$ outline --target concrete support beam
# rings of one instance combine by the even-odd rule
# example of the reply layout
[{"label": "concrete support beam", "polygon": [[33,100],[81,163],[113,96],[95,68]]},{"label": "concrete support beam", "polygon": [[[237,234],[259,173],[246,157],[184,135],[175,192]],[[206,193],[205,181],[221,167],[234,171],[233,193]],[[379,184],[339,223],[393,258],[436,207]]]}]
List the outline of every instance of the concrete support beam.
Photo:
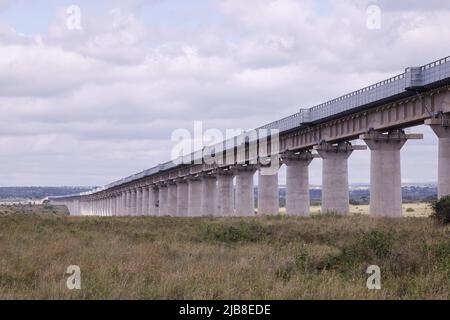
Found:
[{"label": "concrete support beam", "polygon": [[160,216],[164,216],[168,215],[168,189],[167,185],[159,185],[159,210],[158,215]]},{"label": "concrete support beam", "polygon": [[184,216],[188,216],[188,208],[189,190],[187,181],[183,180],[181,180],[176,182],[177,184],[177,206],[176,215],[180,217]]},{"label": "concrete support beam", "polygon": [[310,203],[309,180],[309,165],[316,156],[309,151],[303,151],[298,153],[289,153],[282,155],[282,162],[287,166],[286,175],[286,185],[287,189],[286,196],[286,213],[289,215],[310,216]]},{"label": "concrete support beam", "polygon": [[234,187],[233,185],[234,173],[230,170],[226,171],[222,171],[218,173],[217,178],[217,216],[230,216],[234,215]]},{"label": "concrete support beam", "polygon": [[236,216],[255,216],[254,203],[254,180],[253,178],[256,171],[256,167],[252,165],[246,166],[239,166],[234,169],[236,174]]},{"label": "concrete support beam", "polygon": [[401,131],[396,131],[386,134],[382,134],[373,130],[372,132],[361,135],[360,138],[365,141],[371,151],[371,175],[370,198],[370,215],[375,216],[402,217],[402,200],[401,177],[401,168],[400,151],[408,139],[422,139],[424,135],[418,134],[406,134]]},{"label": "concrete support beam", "polygon": [[437,136],[439,141],[438,146],[438,199],[450,195],[450,125],[449,120],[445,118],[440,119],[430,119],[425,122],[425,124],[430,126]]},{"label": "concrete support beam", "polygon": [[278,172],[270,172],[262,169],[261,167],[258,171],[258,215],[268,215],[275,214],[275,215],[279,213],[279,199],[278,176]]},{"label": "concrete support beam", "polygon": [[348,158],[354,150],[366,150],[367,146],[354,146],[347,142],[343,142],[336,144],[332,144],[324,142],[319,145],[314,147],[323,161],[322,172],[322,213],[334,213],[342,215],[348,215],[350,210],[349,205],[348,163]]},{"label": "concrete support beam", "polygon": [[168,205],[167,214],[170,216],[176,216],[177,214],[177,185],[173,182],[172,182],[168,184]]},{"label": "concrete support beam", "polygon": [[202,184],[199,178],[189,178],[188,183],[188,216],[193,217],[197,216],[201,216],[201,200]]},{"label": "concrete support beam", "polygon": [[202,187],[201,196],[201,215],[203,216],[216,215],[217,211],[217,180],[215,175],[206,175],[201,178]]}]

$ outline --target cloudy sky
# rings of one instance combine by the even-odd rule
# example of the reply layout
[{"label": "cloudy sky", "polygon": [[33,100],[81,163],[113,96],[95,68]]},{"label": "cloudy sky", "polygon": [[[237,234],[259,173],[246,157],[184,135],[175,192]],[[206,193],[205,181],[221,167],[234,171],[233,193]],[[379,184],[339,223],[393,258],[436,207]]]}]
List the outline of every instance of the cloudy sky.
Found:
[{"label": "cloudy sky", "polygon": [[[203,120],[205,128],[253,128],[294,113],[301,107],[309,107],[402,72],[406,66],[421,65],[450,54],[450,6],[446,1],[392,0],[366,2],[359,0],[216,0],[137,0],[133,1],[41,0],[0,0],[0,186],[37,185],[102,185],[169,160],[172,147],[171,134],[177,128],[193,129],[194,120]],[[428,128],[419,127],[412,130],[426,134],[423,141],[408,142],[402,153],[403,182],[436,180],[437,156],[437,139]],[[350,182],[369,182],[369,151],[354,153],[350,159]],[[367,10],[372,3],[381,8],[381,28],[373,29]],[[318,184],[321,180],[321,160],[315,160],[311,167],[311,183]],[[80,9],[80,30],[74,23],[74,11],[68,10],[72,4]]]}]

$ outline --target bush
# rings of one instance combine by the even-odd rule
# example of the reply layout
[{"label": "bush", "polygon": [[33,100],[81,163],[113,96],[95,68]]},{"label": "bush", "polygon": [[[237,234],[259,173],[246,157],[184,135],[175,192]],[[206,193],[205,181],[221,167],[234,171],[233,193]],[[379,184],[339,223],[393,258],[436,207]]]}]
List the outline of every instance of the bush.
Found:
[{"label": "bush", "polygon": [[435,201],[432,205],[433,212],[432,217],[434,219],[439,223],[445,225],[449,224],[450,222],[450,196],[446,196],[437,201]]},{"label": "bush", "polygon": [[202,241],[215,241],[223,243],[252,243],[266,240],[271,236],[271,232],[269,228],[257,222],[249,222],[242,221],[242,222],[233,224],[213,223],[206,223],[200,224],[199,232],[197,235],[197,240]]},{"label": "bush", "polygon": [[384,232],[382,231],[374,230],[367,233],[360,234],[355,240],[350,243],[343,246],[340,253],[329,256],[319,265],[319,269],[332,269],[340,271],[344,273],[350,271],[352,272],[362,266],[373,264],[380,264],[389,258],[393,252],[396,235],[391,231]]}]

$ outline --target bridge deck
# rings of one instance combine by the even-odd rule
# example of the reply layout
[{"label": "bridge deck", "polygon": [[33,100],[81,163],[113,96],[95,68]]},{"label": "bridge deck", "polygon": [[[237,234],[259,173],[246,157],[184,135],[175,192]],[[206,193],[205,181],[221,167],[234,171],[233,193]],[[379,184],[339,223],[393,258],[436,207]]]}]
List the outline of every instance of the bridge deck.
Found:
[{"label": "bridge deck", "polygon": [[[285,118],[270,123],[260,127],[257,129],[276,129],[281,134],[313,125],[328,121],[334,118],[338,118],[350,113],[356,112],[410,96],[450,83],[450,56],[419,67],[409,67],[401,74],[339,97],[308,109],[302,109],[297,113]],[[122,179],[90,192],[81,194],[83,195],[95,193],[147,177],[175,168],[180,165],[170,161],[133,175]],[[201,150],[187,156],[189,161],[203,157],[203,151]],[[226,149],[226,142],[222,142],[213,147],[218,153]]]}]

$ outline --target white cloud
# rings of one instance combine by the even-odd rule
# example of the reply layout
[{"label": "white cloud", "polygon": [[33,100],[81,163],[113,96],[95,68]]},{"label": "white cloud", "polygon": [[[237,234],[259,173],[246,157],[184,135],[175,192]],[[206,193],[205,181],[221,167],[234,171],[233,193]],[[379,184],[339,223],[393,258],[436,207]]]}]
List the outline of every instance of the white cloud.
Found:
[{"label": "white cloud", "polygon": [[[58,10],[47,34],[21,35],[8,25],[0,24],[0,169],[1,185],[24,184],[102,184],[170,159],[170,132],[178,127],[191,128],[193,120],[204,120],[207,127],[227,128],[256,127],[295,112],[301,107],[311,106],[401,72],[407,66],[425,63],[449,54],[450,42],[442,40],[450,37],[450,13],[437,2],[409,2],[401,6],[392,2],[378,1],[382,11],[382,30],[366,29],[366,3],[352,0],[333,2],[328,15],[319,14],[313,1],[228,0],[215,3],[214,9],[221,19],[210,20],[200,28],[184,29],[182,25],[158,26],[138,16],[144,2],[137,1],[112,14],[83,11],[82,31],[69,31],[65,24],[65,9]],[[408,179],[416,178],[413,161],[425,161],[418,145],[413,148],[405,148],[404,177]],[[363,169],[368,177],[367,155],[351,157],[352,166]],[[361,182],[361,170],[350,170],[350,180]],[[312,167],[313,180],[320,180],[320,163]],[[423,167],[424,175],[434,176],[433,166],[428,165]],[[0,10],[5,2],[0,0]]]}]

